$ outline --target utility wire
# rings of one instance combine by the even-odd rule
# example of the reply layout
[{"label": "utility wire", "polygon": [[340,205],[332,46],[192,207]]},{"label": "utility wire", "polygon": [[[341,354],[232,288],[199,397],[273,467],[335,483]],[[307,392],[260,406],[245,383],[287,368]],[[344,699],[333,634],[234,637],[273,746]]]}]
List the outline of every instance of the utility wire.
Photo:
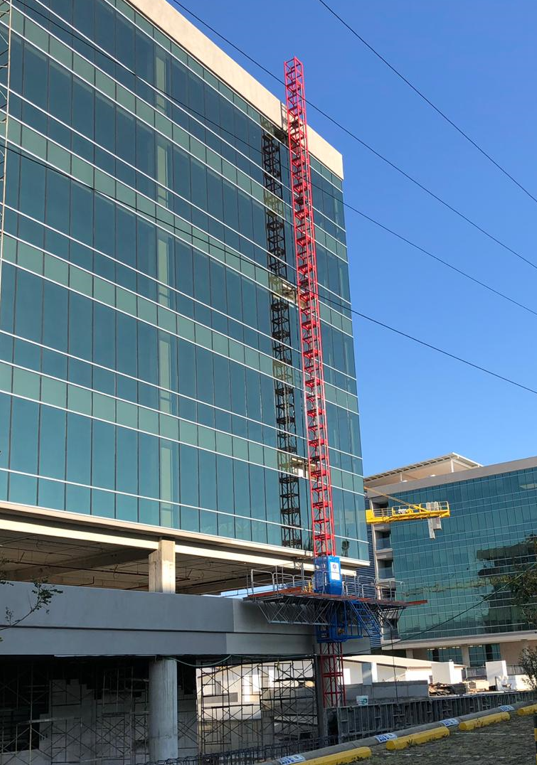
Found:
[{"label": "utility wire", "polygon": [[[365,219],[448,268],[509,302],[537,316],[537,311],[512,298],[459,268],[446,261],[400,234],[348,203],[342,202],[346,208]],[[133,70],[80,35],[75,32],[64,22],[60,24],[21,0],[19,3],[57,27],[63,32],[67,32],[87,46],[117,65],[136,78],[156,91],[164,95],[179,106],[185,108],[229,134],[237,138],[233,133],[204,115],[188,106],[185,102],[181,102],[164,89],[158,88],[140,76]],[[249,143],[239,137],[239,141],[249,147]],[[327,193],[326,191],[316,184],[311,184],[316,188]],[[332,198],[336,199],[335,195],[329,194]]]},{"label": "utility wire", "polygon": [[537,198],[528,190],[461,128],[444,112],[438,107],[420,90],[368,42],[324,0],[319,0],[319,2],[380,60],[398,77],[409,87],[442,118],[498,169],[531,199],[537,203]]},{"label": "utility wire", "polygon": [[509,383],[536,395],[537,395],[537,390],[492,371],[484,367],[445,350],[409,334],[378,320],[352,309],[348,309],[354,314],[364,319],[421,345],[468,366],[485,373],[491,376]]},{"label": "utility wire", "polygon": [[[438,628],[456,619],[477,607],[475,604],[474,604],[451,617],[418,633],[414,633],[406,639],[413,639]],[[537,566],[537,561],[521,572],[510,582],[508,582],[503,586],[483,598],[482,602],[485,602],[495,596],[498,592],[510,587],[513,581],[517,581],[525,575],[529,571]],[[397,496],[386,494],[373,487],[364,486],[364,488],[369,495],[372,492],[385,498],[395,500],[411,508],[415,508],[416,504],[410,503]]]},{"label": "utility wire", "polygon": [[[361,312],[352,309],[338,301],[323,296],[321,300],[333,304],[342,309],[346,309],[351,313],[363,319],[423,346],[481,372],[533,394],[537,396],[537,390],[516,381],[429,343]],[[160,222],[157,215],[138,210],[135,206],[119,200],[99,190],[90,184],[77,179],[73,179],[69,174],[56,168],[37,158],[29,155],[8,145],[8,151],[65,177],[69,180],[76,182],[115,204],[122,205],[134,211],[139,215]],[[252,264],[253,261],[245,257],[241,253],[233,252],[233,255],[239,259]],[[186,235],[202,242],[207,247],[207,240],[192,233]],[[230,251],[211,242],[210,246],[225,253]],[[173,223],[172,227],[175,232],[179,230],[182,235],[186,234]]]},{"label": "utility wire", "polygon": [[[442,205],[491,240],[533,268],[537,270],[537,264],[527,258],[502,241],[438,195],[371,146],[362,139],[355,133],[311,101],[306,98],[306,103],[370,152]],[[169,0],[169,2],[182,9],[211,31],[246,58],[282,85],[286,84],[282,80],[222,34],[177,0]]]},{"label": "utility wire", "polygon": [[[531,388],[513,380],[437,347],[411,335],[388,325],[353,309],[351,309],[339,302],[323,296],[322,301],[330,302],[364,319],[406,338],[444,355],[510,384],[537,395],[537,390]],[[457,268],[435,256],[414,243],[358,210],[345,203],[344,204],[348,207],[363,217],[414,247],[465,276],[504,298],[535,314],[536,312],[488,286]],[[401,170],[375,151],[347,129],[317,107],[308,100],[308,104],[318,111],[356,140],[361,143],[380,158],[389,164],[419,186],[429,194],[436,198],[443,204],[449,207],[457,214],[460,215],[472,225],[479,227],[445,202],[437,197],[431,192]],[[170,0],[174,3],[182,8],[201,23],[212,31],[253,63],[279,82],[283,85],[283,81],[276,77],[273,73],[247,54],[241,49],[226,38],[184,6],[177,0]],[[8,150],[22,157],[56,173],[65,177],[71,181],[73,180],[69,174],[59,170],[35,158],[16,150],[12,147],[8,147]],[[414,633],[411,637],[413,640],[421,635],[436,629],[456,619],[477,607],[473,605],[451,617],[418,633]],[[63,31],[67,31],[103,55],[109,58],[129,71],[123,64],[110,56],[106,53],[71,31],[60,27]],[[89,184],[76,179],[74,180],[95,193],[117,204],[118,200],[97,189]],[[535,268],[537,268],[537,265],[526,259],[483,230],[485,234]],[[451,124],[454,124],[424,96],[401,75],[396,72],[408,84]],[[487,596],[486,595],[481,602],[486,602],[500,591],[508,587],[509,583]],[[524,191],[533,199],[537,200],[523,188],[520,184],[498,165],[499,169],[507,175]],[[518,575],[515,580],[519,579],[530,570],[537,566],[537,562]],[[140,215],[140,211],[134,206],[124,202],[119,203],[132,209]],[[245,258],[239,253],[234,253],[235,257],[250,263],[249,259]],[[206,245],[206,240],[191,233],[191,238],[200,240]],[[467,136],[455,125],[452,125],[472,143],[474,142]],[[141,214],[159,221],[157,217],[144,212]],[[497,163],[476,145],[476,147],[495,164]],[[20,0],[20,4],[30,8],[33,12],[40,13],[29,6]],[[52,23],[58,25],[51,19],[43,14],[39,14]],[[225,252],[225,248],[221,248],[214,244],[210,246]],[[333,11],[321,0],[319,1],[333,13]],[[149,83],[148,84],[156,90],[160,90]],[[371,48],[375,54],[382,58],[379,54]],[[177,232],[177,228],[174,223],[173,228]],[[387,61],[381,59],[391,68]],[[173,97],[169,96],[171,100],[175,100]],[[226,656],[226,661],[231,656]],[[137,78],[139,76],[132,72]],[[370,46],[362,40],[366,45]]]},{"label": "utility wire", "polygon": [[491,593],[483,597],[480,604],[474,604],[470,606],[449,618],[417,633],[412,634],[403,640],[412,640],[439,628],[457,619],[476,608],[483,603],[487,602],[497,595],[498,593],[510,588],[513,582],[517,581],[525,576],[530,571],[537,567],[537,561],[522,571],[509,582],[506,583]]},{"label": "utility wire", "polygon": [[453,271],[489,291],[536,316],[537,316],[537,311],[507,295],[445,260],[419,245],[356,208],[346,203],[344,203],[349,209],[388,233]]}]

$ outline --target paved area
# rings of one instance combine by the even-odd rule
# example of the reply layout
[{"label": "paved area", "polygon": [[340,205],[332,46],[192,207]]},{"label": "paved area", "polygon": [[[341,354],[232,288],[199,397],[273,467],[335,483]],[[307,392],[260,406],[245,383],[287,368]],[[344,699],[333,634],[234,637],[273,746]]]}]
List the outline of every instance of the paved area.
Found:
[{"label": "paved area", "polygon": [[365,761],[373,765],[535,765],[535,744],[533,736],[533,717],[514,717],[511,721],[470,732],[456,732],[446,739],[401,751],[392,753],[380,748],[375,748],[372,758]]}]

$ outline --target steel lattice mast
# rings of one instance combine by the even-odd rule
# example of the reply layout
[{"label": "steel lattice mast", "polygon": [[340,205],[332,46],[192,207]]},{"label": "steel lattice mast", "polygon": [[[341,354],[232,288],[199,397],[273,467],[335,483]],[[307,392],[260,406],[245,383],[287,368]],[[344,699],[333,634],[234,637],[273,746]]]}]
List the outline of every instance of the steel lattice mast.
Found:
[{"label": "steel lattice mast", "polygon": [[[297,289],[307,432],[308,468],[312,514],[313,554],[315,561],[337,555],[335,540],[324,378],[321,326],[310,163],[308,144],[303,64],[295,57],[284,64],[291,185],[297,276]],[[325,706],[338,706],[344,695],[342,653],[342,642],[330,640],[330,634],[318,635],[321,647],[320,662]]]}]

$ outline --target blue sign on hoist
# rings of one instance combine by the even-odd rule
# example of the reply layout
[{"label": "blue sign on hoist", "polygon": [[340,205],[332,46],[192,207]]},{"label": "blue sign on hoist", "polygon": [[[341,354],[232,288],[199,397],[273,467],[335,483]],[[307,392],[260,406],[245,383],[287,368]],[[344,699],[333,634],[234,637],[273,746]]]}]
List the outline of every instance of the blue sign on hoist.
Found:
[{"label": "blue sign on hoist", "polygon": [[335,595],[341,595],[343,591],[343,583],[342,579],[340,558],[337,556],[320,556],[315,559],[314,587],[316,592],[325,593]]}]

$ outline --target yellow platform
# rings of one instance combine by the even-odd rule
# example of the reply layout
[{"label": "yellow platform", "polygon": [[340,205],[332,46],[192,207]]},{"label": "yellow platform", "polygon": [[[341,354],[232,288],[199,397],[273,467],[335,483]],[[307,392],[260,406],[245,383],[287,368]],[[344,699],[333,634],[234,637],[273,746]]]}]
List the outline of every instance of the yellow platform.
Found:
[{"label": "yellow platform", "polygon": [[370,509],[366,509],[366,520],[368,524],[373,524],[390,523],[402,521],[417,520],[422,520],[432,518],[446,518],[450,517],[450,509],[448,501],[438,501],[415,505],[407,505]]}]

